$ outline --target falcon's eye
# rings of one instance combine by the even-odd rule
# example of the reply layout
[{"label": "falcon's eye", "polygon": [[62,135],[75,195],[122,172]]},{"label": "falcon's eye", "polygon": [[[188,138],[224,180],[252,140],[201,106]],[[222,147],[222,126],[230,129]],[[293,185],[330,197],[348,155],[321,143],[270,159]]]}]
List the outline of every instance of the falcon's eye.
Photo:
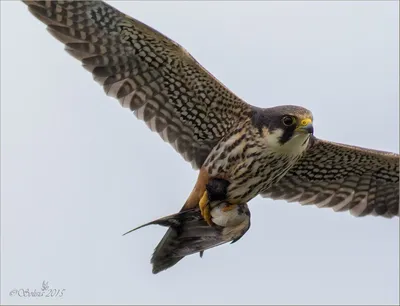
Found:
[{"label": "falcon's eye", "polygon": [[295,123],[295,119],[291,116],[284,116],[282,119],[282,123],[286,126],[288,127],[293,125]]}]

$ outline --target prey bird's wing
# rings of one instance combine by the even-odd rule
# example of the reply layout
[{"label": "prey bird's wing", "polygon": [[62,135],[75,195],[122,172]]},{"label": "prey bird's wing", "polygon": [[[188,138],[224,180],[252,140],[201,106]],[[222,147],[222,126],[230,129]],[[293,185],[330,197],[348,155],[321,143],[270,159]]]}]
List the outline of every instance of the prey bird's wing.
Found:
[{"label": "prey bird's wing", "polygon": [[395,154],[325,141],[313,137],[305,154],[299,161],[279,182],[268,189],[261,192],[262,196],[274,199],[281,199],[291,202],[299,202],[303,204],[315,204],[319,207],[329,207],[336,211],[350,211],[354,216],[377,215],[387,217],[399,216],[399,155]]},{"label": "prey bird's wing", "polygon": [[93,74],[95,80],[103,86],[106,94],[119,100],[122,106],[130,109],[139,119],[144,121],[152,131],[156,132],[190,163],[196,169],[200,168],[208,154],[218,141],[244,117],[248,116],[251,107],[234,94],[208,72],[183,48],[173,41],[157,31],[135,19],[128,16],[102,1],[24,1],[28,6],[31,13],[47,26],[50,33],[65,45],[69,54],[81,61],[84,67]]}]

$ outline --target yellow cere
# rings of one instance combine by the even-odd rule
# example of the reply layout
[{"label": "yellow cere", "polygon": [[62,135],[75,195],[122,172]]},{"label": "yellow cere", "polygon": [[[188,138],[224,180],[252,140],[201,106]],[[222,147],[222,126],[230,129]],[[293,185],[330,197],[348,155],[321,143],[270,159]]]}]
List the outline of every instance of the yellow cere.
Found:
[{"label": "yellow cere", "polygon": [[312,120],[309,118],[305,119],[303,119],[300,123],[301,126],[306,126],[311,123],[312,123]]}]

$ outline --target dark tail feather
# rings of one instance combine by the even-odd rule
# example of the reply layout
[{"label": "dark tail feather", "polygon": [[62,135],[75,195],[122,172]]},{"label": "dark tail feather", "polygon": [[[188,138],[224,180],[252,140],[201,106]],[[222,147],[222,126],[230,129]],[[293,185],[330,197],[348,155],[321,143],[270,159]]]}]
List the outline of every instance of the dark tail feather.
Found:
[{"label": "dark tail feather", "polygon": [[201,252],[200,253],[201,258],[205,250],[230,241],[223,234],[223,228],[219,226],[209,226],[201,215],[199,209],[187,210],[170,217],[169,221],[172,223],[167,231],[155,249],[152,256],[151,261],[153,267],[152,272],[156,274],[173,266],[186,256]]},{"label": "dark tail feather", "polygon": [[201,251],[201,240],[204,240],[206,234],[209,233],[208,237],[213,236],[215,237],[218,233],[217,229],[211,227],[204,221],[198,208],[193,208],[149,222],[127,232],[123,235],[127,234],[149,225],[159,225],[169,227],[167,231],[155,249],[152,256],[151,261],[153,267],[152,272],[156,274],[173,266],[183,258],[188,255]]},{"label": "dark tail feather", "polygon": [[156,247],[153,253],[151,260],[153,267],[152,272],[155,274],[171,267],[181,260],[184,256],[178,256],[174,255],[174,250],[179,247],[179,233],[182,232],[182,225],[185,221],[196,220],[200,219],[201,215],[197,214],[195,208],[190,210],[182,211],[182,212],[164,217],[158,219],[142,225],[131,230],[123,234],[124,235],[132,232],[144,227],[151,225],[159,225],[169,227],[166,233]]},{"label": "dark tail feather", "polygon": [[156,247],[151,258],[151,262],[153,266],[152,271],[153,274],[156,274],[173,266],[185,257],[183,256],[176,256],[173,251],[179,247],[179,231],[175,227],[170,227],[165,234],[162,239]]}]

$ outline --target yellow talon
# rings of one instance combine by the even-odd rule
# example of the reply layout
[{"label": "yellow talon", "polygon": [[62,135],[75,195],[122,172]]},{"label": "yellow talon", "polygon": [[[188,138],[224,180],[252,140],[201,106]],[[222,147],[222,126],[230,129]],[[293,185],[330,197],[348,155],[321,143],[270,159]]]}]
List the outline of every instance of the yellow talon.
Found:
[{"label": "yellow talon", "polygon": [[211,219],[210,209],[208,201],[208,194],[206,190],[199,202],[199,205],[201,213],[205,221],[211,226],[213,225],[213,223]]}]

